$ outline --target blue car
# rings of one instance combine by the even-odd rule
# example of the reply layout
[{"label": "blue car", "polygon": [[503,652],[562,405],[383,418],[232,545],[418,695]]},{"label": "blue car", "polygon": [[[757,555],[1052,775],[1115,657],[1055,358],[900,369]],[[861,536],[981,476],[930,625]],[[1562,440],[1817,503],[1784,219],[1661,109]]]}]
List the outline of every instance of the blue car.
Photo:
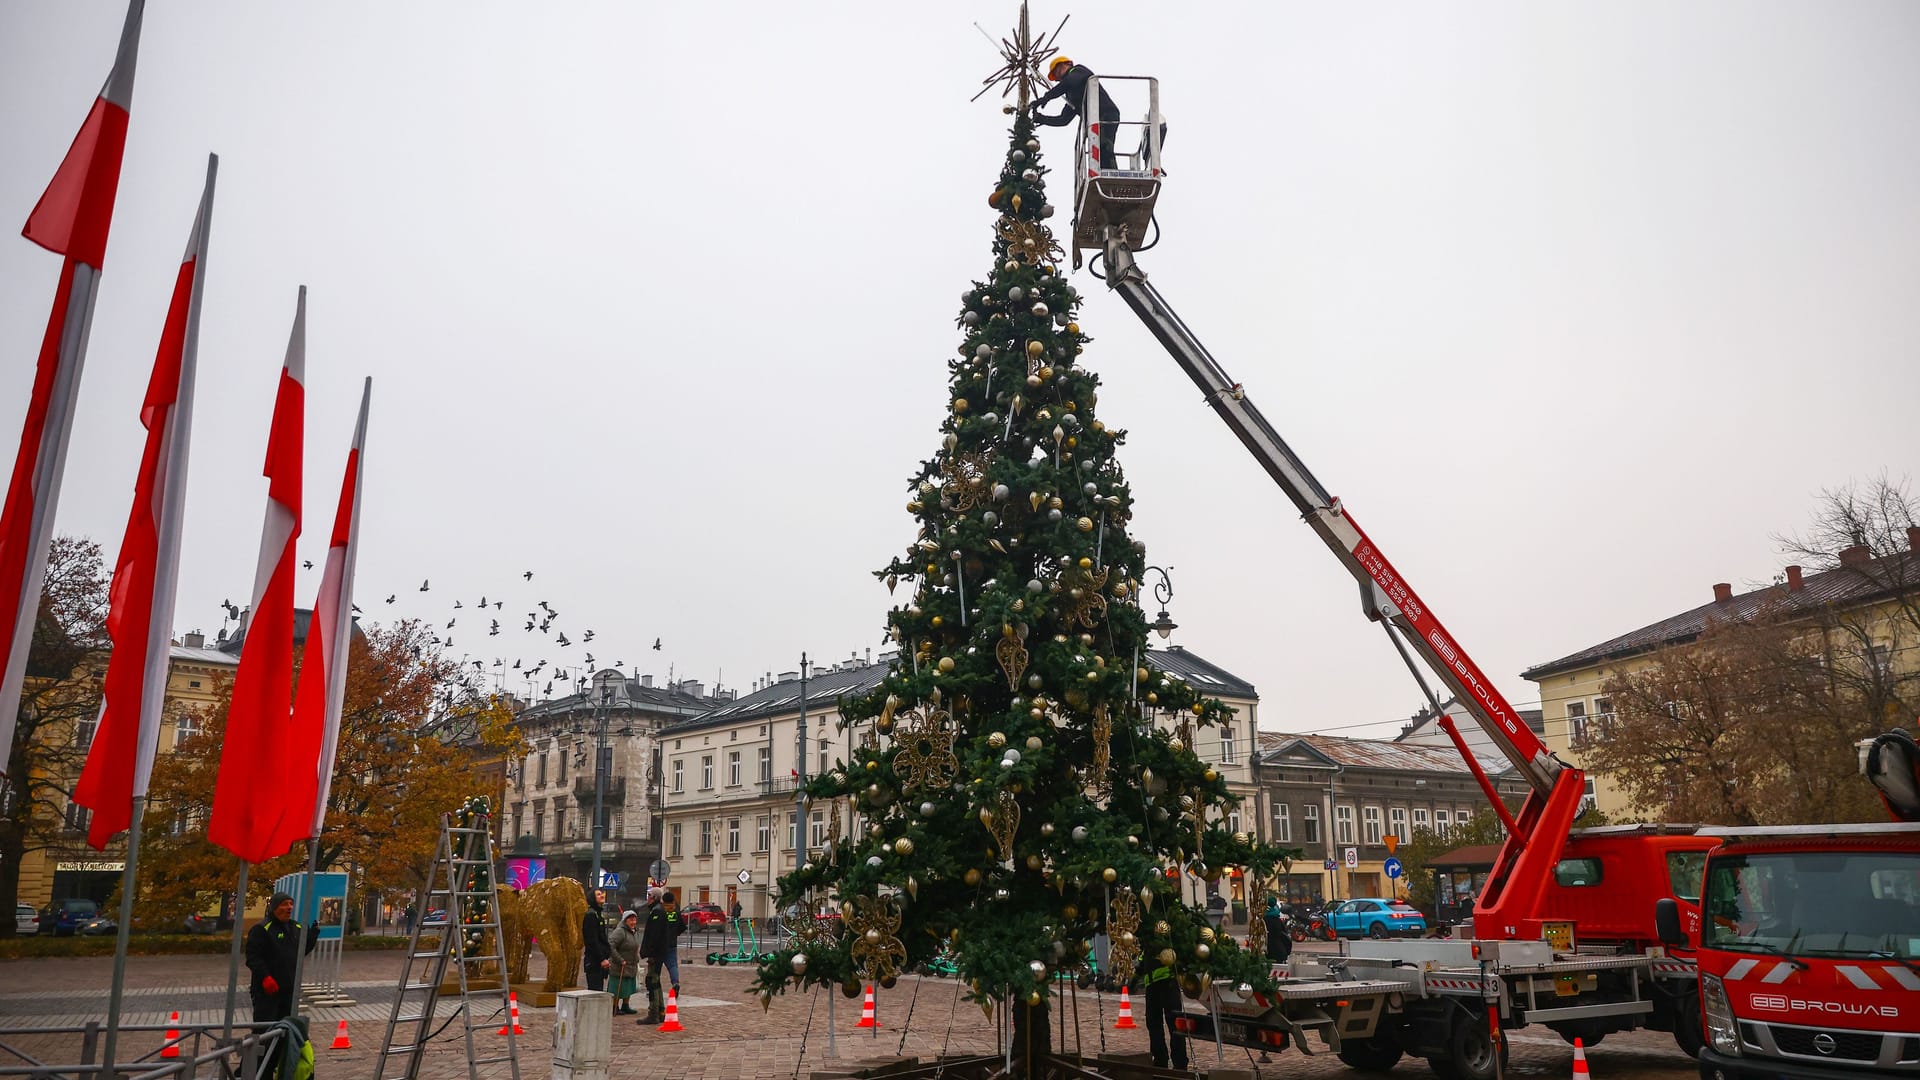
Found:
[{"label": "blue car", "polygon": [[1364,936],[1374,938],[1417,936],[1424,934],[1427,929],[1423,914],[1403,900],[1388,898],[1355,898],[1340,904],[1329,916],[1330,926],[1335,936],[1353,938]]}]

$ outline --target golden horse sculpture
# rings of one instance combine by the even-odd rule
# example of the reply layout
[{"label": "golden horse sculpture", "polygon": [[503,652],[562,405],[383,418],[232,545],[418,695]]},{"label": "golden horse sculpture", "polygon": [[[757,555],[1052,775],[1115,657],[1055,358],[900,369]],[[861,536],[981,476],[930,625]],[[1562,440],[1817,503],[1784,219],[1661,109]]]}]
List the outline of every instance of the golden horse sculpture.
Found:
[{"label": "golden horse sculpture", "polygon": [[584,945],[582,935],[587,903],[583,887],[576,879],[562,877],[543,880],[520,892],[503,885],[496,889],[510,982],[517,985],[527,983],[532,943],[537,940],[546,962],[547,975],[542,988],[550,993],[576,988],[580,983]]}]

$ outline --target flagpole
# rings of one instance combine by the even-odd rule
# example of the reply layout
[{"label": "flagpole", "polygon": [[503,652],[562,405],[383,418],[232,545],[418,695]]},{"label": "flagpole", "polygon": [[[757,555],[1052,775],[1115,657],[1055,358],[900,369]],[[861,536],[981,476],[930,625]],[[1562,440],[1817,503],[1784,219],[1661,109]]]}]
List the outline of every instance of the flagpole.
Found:
[{"label": "flagpole", "polygon": [[103,1048],[106,1069],[114,1069],[140,846],[142,823],[170,667],[171,622],[174,616],[197,365],[197,343],[218,159],[210,153],[192,248],[194,264],[175,400],[166,417],[168,447],[165,483],[161,498],[154,583],[141,692],[139,736],[132,790],[132,802],[107,1030]]},{"label": "flagpole", "polygon": [[249,864],[241,858],[233,909],[233,931],[230,949],[229,974],[225,1007],[225,1028],[224,1041],[229,1044],[233,1041],[233,1034],[238,972],[240,964],[242,940],[245,932],[244,917],[248,884]]},{"label": "flagpole", "polygon": [[314,890],[319,858],[320,842],[317,836],[308,839],[309,854],[300,894],[301,898],[296,913],[296,924],[299,925],[300,911],[307,910],[309,920],[296,932],[297,943],[293,982],[293,996],[291,1016],[297,1017],[300,1013],[302,1000],[301,990],[303,973],[307,951],[306,940],[311,928],[317,925],[318,905]]}]

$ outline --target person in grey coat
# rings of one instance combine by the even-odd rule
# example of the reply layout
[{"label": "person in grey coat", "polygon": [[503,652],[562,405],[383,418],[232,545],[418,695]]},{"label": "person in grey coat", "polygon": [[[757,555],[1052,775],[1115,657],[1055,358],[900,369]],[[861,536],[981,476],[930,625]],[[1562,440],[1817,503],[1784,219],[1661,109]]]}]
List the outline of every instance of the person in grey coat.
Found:
[{"label": "person in grey coat", "polygon": [[620,924],[608,936],[614,975],[609,988],[616,1001],[616,1014],[633,1015],[637,1012],[630,1005],[630,999],[637,990],[640,965],[640,948],[642,937],[639,912],[628,910],[623,913]]}]

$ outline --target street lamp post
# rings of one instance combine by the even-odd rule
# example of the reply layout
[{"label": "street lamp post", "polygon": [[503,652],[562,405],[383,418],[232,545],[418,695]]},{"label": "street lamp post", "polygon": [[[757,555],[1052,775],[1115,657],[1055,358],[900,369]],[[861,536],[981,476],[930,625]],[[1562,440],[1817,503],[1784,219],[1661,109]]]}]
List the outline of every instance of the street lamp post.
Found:
[{"label": "street lamp post", "polygon": [[604,806],[604,788],[607,775],[610,770],[610,745],[608,739],[608,715],[612,691],[612,686],[601,685],[597,721],[594,787],[595,791],[591,862],[591,888],[596,889],[603,887],[602,857],[605,829]]}]

